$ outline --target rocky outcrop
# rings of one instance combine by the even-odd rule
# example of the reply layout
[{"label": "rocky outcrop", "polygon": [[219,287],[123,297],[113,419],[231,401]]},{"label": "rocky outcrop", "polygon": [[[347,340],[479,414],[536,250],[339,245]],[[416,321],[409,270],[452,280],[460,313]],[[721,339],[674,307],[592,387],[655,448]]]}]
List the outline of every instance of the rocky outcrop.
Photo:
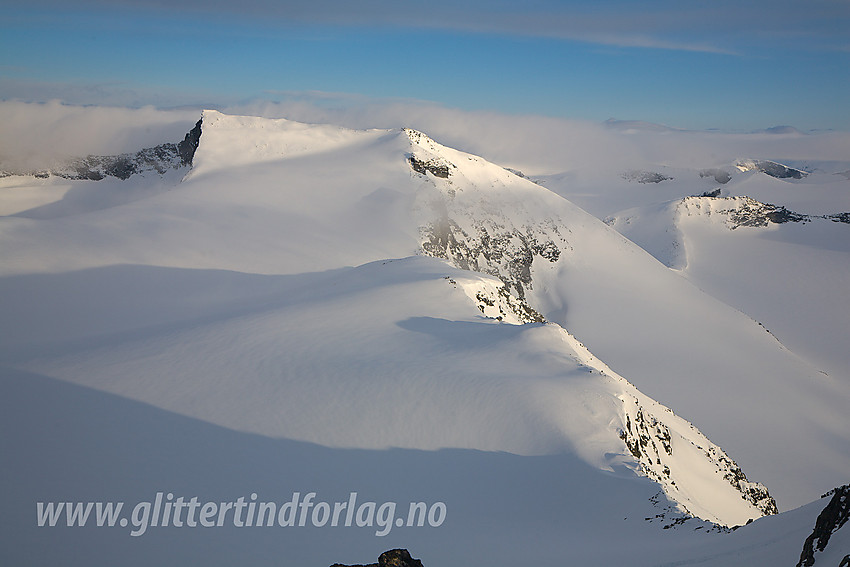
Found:
[{"label": "rocky outcrop", "polygon": [[[501,280],[502,286],[470,295],[485,316],[517,322],[544,322],[543,316],[526,303],[526,292],[532,288],[532,266],[536,260],[555,264],[569,246],[561,231],[560,224],[552,219],[539,221],[518,210],[507,216],[496,203],[488,203],[490,188],[478,187],[465,178],[468,162],[479,158],[457,156],[450,150],[441,146],[421,132],[407,128],[402,130],[411,142],[411,151],[406,157],[411,168],[425,177],[425,184],[434,190],[423,190],[421,210],[428,212],[420,219],[420,246],[423,254],[447,260],[457,268],[491,275]],[[498,181],[505,170],[493,168],[494,183]],[[516,180],[517,172],[510,172],[509,183]],[[459,165],[451,162],[460,159]]]},{"label": "rocky outcrop", "polygon": [[633,170],[622,174],[623,178],[629,181],[635,181],[642,184],[657,183],[673,179],[673,177],[667,176],[660,173],[642,170]]},{"label": "rocky outcrop", "polygon": [[[676,500],[676,493],[679,489],[675,481],[676,471],[671,469],[675,460],[670,458],[674,456],[674,444],[670,429],[664,424],[663,419],[651,414],[642,406],[637,398],[624,400],[626,409],[625,427],[619,434],[629,452],[639,461],[643,474],[659,483],[670,497]],[[765,515],[778,514],[776,502],[770,495],[766,487],[759,483],[749,481],[740,467],[723,450],[706,439],[695,436],[688,441],[712,464],[716,472],[738,492],[742,498]],[[690,513],[684,505],[686,512]]]},{"label": "rocky outcrop", "polygon": [[202,132],[202,119],[199,119],[191,131],[185,135],[184,140],[178,143],[177,146],[178,154],[181,160],[182,165],[191,166],[193,161],[194,155],[199,145]]},{"label": "rocky outcrop", "polygon": [[826,505],[817,518],[812,534],[806,539],[797,567],[810,567],[815,564],[815,553],[824,551],[829,543],[830,537],[844,525],[850,518],[850,483],[837,488],[823,496],[833,495],[830,502]]},{"label": "rocky outcrop", "polygon": [[719,189],[714,192],[707,192],[695,197],[688,197],[682,200],[680,205],[686,214],[723,215],[727,217],[726,225],[733,230],[739,227],[766,227],[771,224],[796,223],[808,223],[815,219],[824,219],[839,223],[850,224],[850,212],[845,212],[823,215],[806,215],[791,211],[782,206],[761,202],[749,197],[720,197]]},{"label": "rocky outcrop", "polygon": [[113,177],[124,180],[136,174],[154,172],[161,175],[170,170],[185,167],[191,167],[193,158],[200,141],[202,121],[200,119],[180,143],[165,143],[133,153],[105,156],[89,156],[72,160],[48,169],[33,171],[2,171],[6,175],[15,175],[34,176],[38,178],[45,178],[51,175],[68,179],[99,181],[107,177]]},{"label": "rocky outcrop", "polygon": [[410,156],[408,159],[412,169],[418,173],[425,175],[426,173],[430,173],[437,177],[445,179],[449,177],[450,173],[449,164],[445,163],[441,163],[436,160],[421,160],[414,156]]},{"label": "rocky outcrop", "polygon": [[358,564],[354,565],[349,565],[336,563],[329,567],[424,567],[419,559],[415,559],[411,557],[407,549],[394,549],[385,552],[380,555],[377,563],[373,563],[365,565]]},{"label": "rocky outcrop", "polygon": [[532,287],[531,266],[536,256],[550,262],[557,262],[561,254],[561,249],[551,236],[561,239],[565,244],[556,225],[537,227],[527,226],[517,230],[511,230],[492,219],[475,220],[475,232],[470,234],[452,219],[446,218],[421,228],[422,248],[426,255],[447,259],[458,268],[480,272],[495,276],[503,281],[508,292],[524,301],[526,290]]},{"label": "rocky outcrop", "polygon": [[685,214],[722,215],[726,217],[726,225],[733,230],[740,227],[765,227],[772,223],[777,224],[792,222],[808,222],[815,217],[799,214],[788,210],[784,207],[758,201],[749,197],[721,197],[713,192],[696,197],[688,197],[682,200],[680,205]]},{"label": "rocky outcrop", "polygon": [[789,211],[783,206],[779,206],[767,203],[763,203],[751,198],[744,197],[739,199],[739,207],[729,210],[729,222],[732,229],[743,226],[754,227],[764,227],[770,223],[779,224],[790,222],[808,222],[810,217]]},{"label": "rocky outcrop", "polygon": [[768,160],[744,159],[736,161],[735,166],[741,171],[747,171],[756,170],[778,179],[801,179],[809,174],[804,171],[786,166],[780,163]]}]

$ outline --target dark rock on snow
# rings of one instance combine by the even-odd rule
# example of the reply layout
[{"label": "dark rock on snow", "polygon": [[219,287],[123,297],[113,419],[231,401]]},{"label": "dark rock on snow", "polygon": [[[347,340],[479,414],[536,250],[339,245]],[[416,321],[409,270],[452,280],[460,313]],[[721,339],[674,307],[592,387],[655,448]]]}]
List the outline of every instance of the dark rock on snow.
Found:
[{"label": "dark rock on snow", "polygon": [[90,156],[75,159],[47,170],[29,171],[3,171],[7,175],[32,175],[38,178],[46,178],[52,175],[68,179],[98,181],[110,176],[124,180],[135,174],[153,171],[161,175],[169,170],[184,167],[190,167],[200,140],[202,120],[200,119],[180,143],[166,143],[150,148],[145,148],[135,153],[106,156]]},{"label": "dark rock on snow", "polygon": [[380,555],[377,563],[365,565],[348,565],[336,563],[330,567],[423,567],[421,560],[412,558],[407,549],[395,549],[384,552]]},{"label": "dark rock on snow", "polygon": [[836,488],[832,493],[832,498],[818,516],[812,533],[806,540],[797,567],[809,567],[815,564],[815,552],[821,552],[825,550],[832,534],[839,530],[850,518],[850,484]]}]

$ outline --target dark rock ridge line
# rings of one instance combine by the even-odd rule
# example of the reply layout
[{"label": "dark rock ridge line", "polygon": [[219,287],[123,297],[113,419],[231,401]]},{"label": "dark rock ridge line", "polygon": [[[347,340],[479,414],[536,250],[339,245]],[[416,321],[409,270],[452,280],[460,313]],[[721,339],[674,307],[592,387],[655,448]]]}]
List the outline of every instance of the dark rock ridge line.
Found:
[{"label": "dark rock ridge line", "polygon": [[394,549],[385,552],[380,555],[377,563],[373,563],[365,565],[358,564],[350,565],[335,563],[329,567],[424,567],[419,559],[415,559],[411,557],[407,549]]},{"label": "dark rock ridge line", "polygon": [[[620,437],[632,455],[638,460],[645,475],[663,485],[670,485],[674,490],[678,490],[675,481],[671,479],[671,470],[667,463],[673,454],[673,445],[671,435],[667,426],[652,415],[647,414],[636,398],[634,400],[634,413],[630,416],[628,410],[625,417],[625,429],[620,432]],[[774,499],[763,485],[748,480],[740,466],[721,450],[712,446],[706,447],[696,446],[716,466],[718,472],[722,474],[724,479],[741,494],[743,499],[749,502],[765,515],[778,514],[778,509]]]},{"label": "dark rock ridge line", "polygon": [[713,199],[730,203],[730,208],[716,212],[728,215],[728,225],[731,230],[740,227],[767,227],[770,223],[779,224],[791,222],[807,223],[815,219],[823,219],[841,223],[850,224],[850,212],[845,212],[823,215],[806,215],[791,211],[782,206],[761,202],[749,197],[720,197],[719,189],[714,191],[704,193],[697,197],[687,197],[682,201],[687,205],[691,202],[699,203],[699,199]]},{"label": "dark rock ridge line", "polygon": [[15,175],[34,176],[38,178],[46,178],[52,175],[68,179],[99,181],[107,177],[113,177],[124,180],[136,174],[153,171],[161,175],[172,169],[178,169],[182,167],[191,167],[195,152],[200,142],[202,120],[198,120],[194,127],[186,135],[183,140],[177,143],[167,143],[143,149],[138,152],[108,156],[90,156],[74,159],[68,162],[48,169],[33,171],[0,170],[0,177]]},{"label": "dark rock ridge line", "polygon": [[[850,518],[850,484],[836,488],[832,492],[832,499],[822,510],[817,519],[812,533],[805,541],[797,567],[810,567],[815,564],[815,552],[823,552],[826,548],[832,534],[838,531]],[[829,492],[824,497],[829,496]]]},{"label": "dark rock ridge line", "polygon": [[660,173],[641,170],[632,170],[622,174],[623,178],[629,181],[635,181],[642,184],[657,183],[673,179],[673,177],[667,176]]},{"label": "dark rock ridge line", "polygon": [[786,166],[780,163],[768,160],[760,160],[748,159],[746,160],[740,160],[735,164],[738,169],[745,171],[755,169],[770,176],[780,179],[795,179],[799,180],[808,175],[808,173],[804,171]]},{"label": "dark rock ridge line", "polygon": [[742,226],[757,227],[762,227],[766,226],[770,223],[779,224],[790,222],[809,222],[810,217],[789,211],[783,206],[778,206],[767,203],[762,203],[753,199],[746,199],[740,207],[734,210],[730,211],[730,220],[732,223],[732,229]]},{"label": "dark rock ridge line", "polygon": [[[748,171],[755,170],[778,179],[792,179],[799,180],[809,174],[805,171],[787,166],[780,163],[768,160],[741,159],[734,163],[735,167],[741,171]],[[627,181],[645,184],[655,184],[675,178],[658,172],[637,169],[624,172],[621,177]],[[708,168],[698,171],[699,178],[712,178],[721,185],[728,183],[732,178],[731,174],[726,170],[718,168]]]}]

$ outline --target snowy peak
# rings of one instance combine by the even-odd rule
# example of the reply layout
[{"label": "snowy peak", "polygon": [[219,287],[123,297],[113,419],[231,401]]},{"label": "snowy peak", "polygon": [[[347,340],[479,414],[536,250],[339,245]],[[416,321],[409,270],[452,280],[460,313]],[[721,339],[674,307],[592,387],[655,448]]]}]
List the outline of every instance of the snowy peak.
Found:
[{"label": "snowy peak", "polygon": [[777,162],[769,160],[747,159],[740,159],[735,162],[735,166],[738,170],[743,172],[756,170],[779,179],[793,179],[800,180],[809,174],[807,172],[787,166]]},{"label": "snowy peak", "polygon": [[409,140],[411,144],[411,152],[408,157],[411,168],[417,173],[424,175],[431,174],[436,177],[446,179],[450,176],[453,170],[457,169],[457,166],[439,155],[442,147],[426,135],[418,131],[408,128],[402,128],[402,132]]},{"label": "snowy peak", "polygon": [[[419,449],[449,446],[523,453],[574,450],[585,461],[610,470],[633,470],[656,481],[683,512],[731,526],[776,509],[762,486],[750,483],[731,459],[687,422],[631,385],[628,366],[621,377],[577,340],[573,316],[589,303],[575,298],[573,289],[602,287],[630,307],[635,274],[659,290],[680,284],[636,246],[572,203],[489,161],[439,144],[417,130],[357,130],[204,111],[191,169],[180,189],[85,219],[84,229],[94,235],[88,267],[131,263],[297,277],[313,274],[327,288],[349,289],[342,299],[279,303],[272,324],[220,321],[223,338],[261,330],[278,365],[263,362],[260,369],[250,340],[225,347],[245,355],[212,367],[181,366],[181,379],[204,391],[211,375],[226,382],[249,368],[256,398],[240,394],[245,402],[274,406],[274,414],[246,423],[236,410],[231,416],[217,404],[230,407],[213,391],[198,417],[224,420],[219,424],[333,446],[404,446]],[[407,386],[416,385],[419,422],[406,422],[403,430],[372,421],[357,410],[372,403],[371,393],[393,397],[403,367]],[[285,378],[294,391],[308,387],[278,369],[303,368],[325,378],[309,400],[348,408],[344,422],[318,423],[307,402],[278,400],[272,386]],[[188,328],[181,337],[201,361],[224,351],[225,343],[212,347]],[[309,351],[344,353],[360,361],[361,353],[371,353],[359,369],[332,365],[325,356],[309,358]],[[142,359],[154,382],[167,375],[134,344],[125,345],[127,359]],[[101,362],[96,353],[72,370],[82,384],[98,375]],[[130,395],[174,410],[166,383],[160,392],[132,390]],[[479,408],[480,384],[491,384],[497,374],[505,388],[491,398],[499,402]],[[440,438],[428,435],[434,414],[458,422]],[[411,271],[426,266],[441,273],[410,286]],[[356,286],[318,276],[342,270],[357,281]],[[371,385],[361,396],[341,395],[352,382]],[[445,391],[456,392],[451,403],[477,409],[466,414],[446,405]],[[652,317],[669,301],[647,294]],[[153,235],[146,220],[170,212]],[[68,373],[65,360],[47,364],[58,376]],[[593,317],[608,320],[611,307],[593,308]],[[329,335],[323,329],[332,318],[343,330]],[[428,376],[437,369],[448,383],[429,383]],[[81,257],[56,251],[58,263]],[[379,267],[390,258],[397,282],[389,281],[391,269]],[[382,306],[364,318],[362,305]],[[504,416],[516,412],[518,424],[505,424]],[[113,228],[134,245],[124,249]],[[702,306],[706,299],[694,295],[685,296]],[[304,342],[323,340],[318,350]]]},{"label": "snowy peak", "polygon": [[424,149],[431,152],[438,152],[444,146],[438,145],[435,141],[425,134],[419,131],[404,126],[401,131],[407,136],[411,143]]},{"label": "snowy peak", "polygon": [[[432,215],[420,223],[421,247],[425,254],[443,259],[458,268],[497,277],[501,285],[467,292],[483,315],[513,324],[545,321],[528,296],[540,275],[555,271],[575,252],[568,238],[572,230],[588,219],[544,188],[473,156],[440,145],[418,131],[404,129],[411,142],[411,168],[424,178],[423,194],[437,200],[440,206],[422,207]],[[606,444],[621,447],[608,453],[633,458],[635,470],[659,483],[668,498],[678,504],[679,512],[729,526],[778,512],[775,502],[763,485],[749,481],[743,471],[726,453],[687,422],[642,393],[600,361],[567,330],[550,321],[546,327],[557,329],[573,359],[598,379],[595,387],[605,389],[622,403],[620,410],[610,415]],[[572,402],[560,410],[575,413]],[[584,454],[593,463],[600,456]]]},{"label": "snowy peak", "polygon": [[271,162],[328,152],[385,134],[386,130],[373,130],[359,131],[331,125],[302,123],[284,119],[272,119],[248,116],[227,115],[215,110],[203,110],[203,134],[198,149],[195,166],[195,175],[221,169]]}]

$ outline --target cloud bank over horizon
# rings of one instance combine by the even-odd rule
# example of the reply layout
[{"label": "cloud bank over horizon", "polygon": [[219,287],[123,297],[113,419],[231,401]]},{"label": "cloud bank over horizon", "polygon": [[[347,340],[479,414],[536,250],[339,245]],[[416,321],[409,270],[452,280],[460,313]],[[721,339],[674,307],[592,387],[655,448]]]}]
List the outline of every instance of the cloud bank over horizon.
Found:
[{"label": "cloud bank over horizon", "polygon": [[621,0],[575,1],[536,0],[529,3],[437,0],[426,5],[375,0],[355,3],[332,0],[246,0],[237,4],[223,1],[101,0],[9,0],[0,29],[0,100],[43,102],[56,99],[74,104],[132,107],[226,107],[263,99],[291,99],[290,93],[349,93],[373,99],[427,101],[450,108],[518,115],[530,114],[598,122],[611,118],[648,121],[678,128],[747,131],[789,124],[803,130],[850,130],[845,94],[850,90],[850,3],[827,0],[734,3],[729,0],[700,4],[655,0],[638,4]]},{"label": "cloud bank over horizon", "polygon": [[[810,135],[784,129],[743,134],[678,130],[637,122],[604,123],[527,114],[519,115],[485,111],[468,111],[415,100],[371,98],[330,93],[290,93],[288,101],[255,101],[218,107],[224,113],[286,119],[310,123],[328,123],[355,129],[410,127],[424,132],[440,143],[481,156],[502,166],[523,169],[527,174],[540,175],[591,169],[618,171],[625,168],[651,164],[695,168],[722,165],[743,157],[779,159],[786,155],[815,160],[845,160],[850,147],[850,132],[832,132]],[[202,108],[160,109],[152,107],[77,106],[54,101],[47,103],[5,102],[0,102],[0,120],[5,124],[0,136],[0,157],[4,163],[37,168],[71,156],[112,155],[181,140],[201,115]]]}]

